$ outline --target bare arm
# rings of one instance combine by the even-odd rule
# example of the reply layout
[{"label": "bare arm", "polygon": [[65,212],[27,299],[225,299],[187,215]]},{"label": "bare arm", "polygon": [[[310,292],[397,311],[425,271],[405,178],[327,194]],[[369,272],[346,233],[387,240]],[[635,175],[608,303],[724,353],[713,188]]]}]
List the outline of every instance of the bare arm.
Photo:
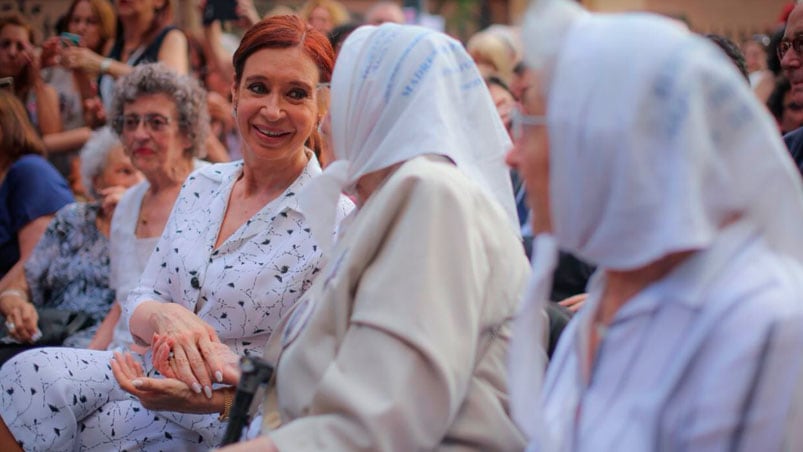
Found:
[{"label": "bare arm", "polygon": [[167,33],[163,41],[159,51],[158,60],[178,73],[185,75],[189,73],[188,45],[186,37],[180,30],[174,29]]},{"label": "bare arm", "polygon": [[46,150],[50,153],[58,153],[67,152],[72,150],[79,149],[84,145],[91,135],[92,131],[87,127],[81,127],[57,133],[46,134],[43,138]]},{"label": "bare arm", "polygon": [[115,327],[121,315],[121,308],[119,303],[115,301],[107,314],[102,321],[87,348],[94,350],[106,350],[111,342]]}]

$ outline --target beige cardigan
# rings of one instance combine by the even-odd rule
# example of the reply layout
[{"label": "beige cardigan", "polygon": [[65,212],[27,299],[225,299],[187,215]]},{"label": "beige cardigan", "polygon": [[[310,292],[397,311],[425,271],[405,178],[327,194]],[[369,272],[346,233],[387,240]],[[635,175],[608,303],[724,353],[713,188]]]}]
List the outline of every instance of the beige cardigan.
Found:
[{"label": "beige cardigan", "polygon": [[[390,451],[449,450],[522,451],[525,441],[509,416],[507,399],[506,356],[512,315],[523,290],[529,269],[520,244],[503,211],[453,165],[420,157],[406,162],[373,194],[348,227],[325,268],[291,314],[285,318],[284,332],[275,334],[265,355],[275,362],[279,353],[276,386],[267,397],[264,429],[282,451]],[[279,415],[283,425],[269,432],[268,420]]]}]

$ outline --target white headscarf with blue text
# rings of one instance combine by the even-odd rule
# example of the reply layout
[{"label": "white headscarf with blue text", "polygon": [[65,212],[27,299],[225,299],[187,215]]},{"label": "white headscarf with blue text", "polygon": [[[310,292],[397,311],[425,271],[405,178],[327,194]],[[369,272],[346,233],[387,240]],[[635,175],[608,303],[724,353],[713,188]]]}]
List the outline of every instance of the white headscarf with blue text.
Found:
[{"label": "white headscarf with blue text", "polygon": [[301,193],[302,208],[311,226],[313,235],[325,251],[329,250],[331,237],[317,232],[331,230],[337,196],[364,175],[423,154],[439,154],[449,158],[493,200],[497,201],[509,215],[511,228],[519,229],[509,175],[503,156],[510,146],[508,135],[497,113],[481,75],[470,57],[459,42],[439,32],[415,26],[391,24],[379,26],[364,26],[352,33],[343,45],[333,74],[330,112],[335,161]]}]

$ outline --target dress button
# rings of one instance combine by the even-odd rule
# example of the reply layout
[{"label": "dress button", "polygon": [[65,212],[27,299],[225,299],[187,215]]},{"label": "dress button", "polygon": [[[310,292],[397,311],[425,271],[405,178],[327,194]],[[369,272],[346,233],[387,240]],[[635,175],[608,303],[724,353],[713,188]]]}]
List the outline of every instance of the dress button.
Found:
[{"label": "dress button", "polygon": [[199,281],[197,277],[195,276],[194,275],[191,279],[191,287],[195,289],[199,289],[200,287]]}]

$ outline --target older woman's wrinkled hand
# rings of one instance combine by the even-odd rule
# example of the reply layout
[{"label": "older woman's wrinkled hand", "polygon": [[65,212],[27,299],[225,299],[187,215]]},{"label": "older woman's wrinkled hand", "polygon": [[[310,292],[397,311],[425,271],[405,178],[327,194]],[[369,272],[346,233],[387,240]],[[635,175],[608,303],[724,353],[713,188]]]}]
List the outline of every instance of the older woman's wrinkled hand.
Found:
[{"label": "older woman's wrinkled hand", "polygon": [[[176,365],[173,352],[174,342],[170,337],[154,334],[151,344],[154,368],[164,375],[173,378],[177,378]],[[219,362],[223,364],[221,370],[222,378],[218,378],[219,375],[215,375],[215,381],[237,386],[240,378],[240,368],[239,366],[240,356],[236,354],[227,346],[220,342],[212,342],[210,347],[211,353],[217,356]]]},{"label": "older woman's wrinkled hand", "polygon": [[[170,374],[188,385],[197,393],[204,392],[209,399],[212,395],[211,385],[213,376],[217,382],[223,382],[223,363],[220,359],[219,349],[213,344],[221,343],[214,329],[195,314],[179,304],[173,303],[164,303],[150,315],[150,322],[154,332],[161,338],[171,344],[168,360],[155,359],[153,365],[161,373]],[[165,361],[172,361],[169,365]]]},{"label": "older woman's wrinkled hand", "polygon": [[10,336],[18,341],[26,343],[34,342],[38,331],[38,313],[32,303],[21,296],[11,293],[6,292],[0,299],[0,311],[6,319],[8,334]]},{"label": "older woman's wrinkled hand", "polygon": [[138,398],[143,407],[155,411],[176,411],[186,413],[204,414],[217,412],[221,410],[220,406],[209,398],[195,392],[185,383],[176,379],[168,378],[152,378],[146,377],[139,363],[128,353],[122,354],[116,351],[110,363],[114,375],[122,389]]}]

